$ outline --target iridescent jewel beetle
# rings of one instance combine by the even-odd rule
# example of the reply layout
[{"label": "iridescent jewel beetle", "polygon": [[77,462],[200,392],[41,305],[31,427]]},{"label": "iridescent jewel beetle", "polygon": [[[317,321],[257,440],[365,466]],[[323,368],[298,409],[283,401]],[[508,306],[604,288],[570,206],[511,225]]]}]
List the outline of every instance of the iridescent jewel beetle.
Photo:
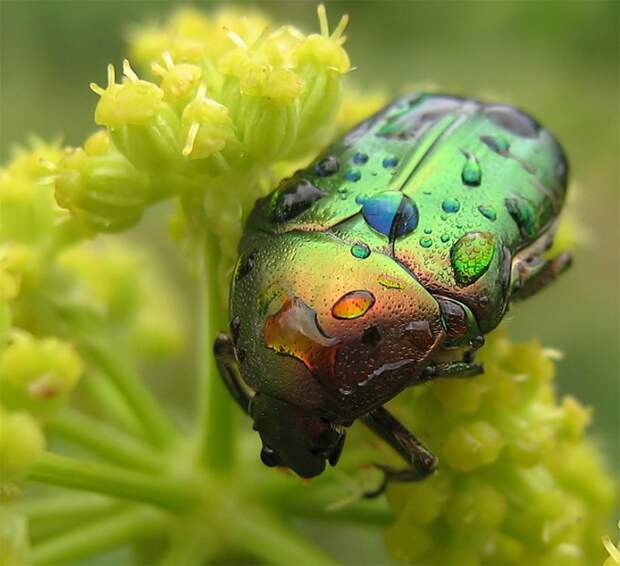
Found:
[{"label": "iridescent jewel beetle", "polygon": [[232,395],[251,417],[263,443],[261,458],[266,465],[288,467],[304,478],[319,475],[328,463],[335,466],[343,447],[346,429],[358,418],[392,446],[407,461],[404,469],[383,468],[386,478],[412,482],[428,475],[436,465],[436,458],[382,406],[407,387],[441,377],[472,377],[484,371],[473,359],[485,336],[501,322],[511,302],[528,297],[547,285],[569,266],[571,257],[565,253],[548,260],[542,255],[551,245],[566,189],[567,163],[558,141],[530,116],[510,106],[424,93],[402,97],[353,129],[304,170],[283,181],[273,193],[258,201],[247,222],[232,283],[230,306],[230,336],[221,334],[214,346],[220,372]]}]

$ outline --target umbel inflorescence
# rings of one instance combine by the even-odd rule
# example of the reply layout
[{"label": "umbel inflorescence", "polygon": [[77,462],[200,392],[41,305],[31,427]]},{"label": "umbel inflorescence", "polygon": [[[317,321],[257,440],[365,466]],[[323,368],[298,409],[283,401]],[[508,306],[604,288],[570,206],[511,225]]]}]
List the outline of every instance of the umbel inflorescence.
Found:
[{"label": "umbel inflorescence", "polygon": [[[344,89],[343,77],[351,68],[344,46],[345,17],[330,31],[324,9],[319,7],[320,33],[305,34],[292,26],[276,27],[261,14],[178,12],[164,25],[135,33],[121,75],[110,65],[107,86],[90,86],[99,96],[94,118],[101,128],[76,149],[34,140],[29,150],[20,150],[0,174],[0,432],[2,564],[65,564],[118,547],[132,548],[135,563],[195,564],[225,561],[310,564],[333,563],[333,559],[289,526],[292,516],[316,521],[353,522],[384,529],[388,550],[407,563],[510,564],[594,564],[604,560],[602,540],[615,488],[603,470],[597,450],[583,435],[590,414],[573,399],[557,400],[553,387],[555,353],[534,342],[513,344],[499,331],[480,352],[486,375],[469,381],[440,381],[402,394],[389,407],[441,457],[440,471],[422,484],[390,485],[386,501],[364,502],[360,496],[380,479],[369,463],[391,461],[396,455],[354,426],[342,464],[307,486],[294,477],[264,469],[257,460],[253,435],[218,380],[210,351],[215,333],[226,326],[225,291],[243,221],[256,199],[297,167],[310,161],[337,131],[371,114],[383,101],[381,94],[363,95]],[[196,369],[198,410],[190,430],[174,421],[141,375],[146,361],[183,354],[185,333],[172,287],[153,257],[117,238],[96,234],[124,231],[138,223],[149,206],[167,199],[175,203],[168,229],[188,253],[189,270],[197,272],[200,328]]]}]

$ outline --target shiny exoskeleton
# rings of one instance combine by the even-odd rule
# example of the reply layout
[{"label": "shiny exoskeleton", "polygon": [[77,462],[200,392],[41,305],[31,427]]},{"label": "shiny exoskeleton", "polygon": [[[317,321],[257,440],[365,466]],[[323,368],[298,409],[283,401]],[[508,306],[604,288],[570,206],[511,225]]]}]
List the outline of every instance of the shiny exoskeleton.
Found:
[{"label": "shiny exoskeleton", "polygon": [[503,318],[510,302],[529,296],[549,283],[571,263],[568,253],[548,259],[542,255],[551,245],[558,215],[565,199],[567,165],[562,149],[552,135],[530,116],[512,107],[443,95],[416,94],[402,97],[350,131],[307,168],[284,180],[274,192],[258,201],[246,225],[231,289],[230,336],[221,334],[214,346],[221,375],[239,404],[250,414],[263,442],[262,458],[266,465],[288,467],[304,478],[322,473],[327,461],[335,466],[343,446],[346,427],[359,418],[398,451],[409,465],[403,470],[384,469],[387,479],[414,480],[423,478],[436,466],[436,458],[381,406],[407,387],[439,377],[470,377],[482,373],[472,354]]}]

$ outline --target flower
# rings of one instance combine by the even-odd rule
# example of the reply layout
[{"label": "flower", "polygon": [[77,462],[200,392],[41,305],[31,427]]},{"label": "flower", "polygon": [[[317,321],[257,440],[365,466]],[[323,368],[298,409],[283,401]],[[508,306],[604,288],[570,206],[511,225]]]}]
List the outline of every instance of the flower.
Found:
[{"label": "flower", "polygon": [[485,563],[534,564],[593,564],[602,562],[600,538],[615,496],[615,485],[607,475],[596,449],[584,435],[590,412],[569,396],[558,402],[553,386],[555,351],[542,348],[537,341],[512,343],[501,329],[490,336],[479,357],[486,370],[482,376],[465,380],[441,379],[403,394],[391,404],[393,411],[415,431],[439,457],[440,466],[433,476],[421,483],[389,485],[387,493],[388,501],[396,516],[396,522],[386,530],[386,544],[398,559],[414,564]]},{"label": "flower", "polygon": [[82,361],[73,346],[55,338],[39,339],[24,333],[15,333],[11,342],[0,355],[0,403],[9,409],[26,410],[33,414],[48,416],[51,412],[59,409],[70,391],[74,389],[83,371]]}]

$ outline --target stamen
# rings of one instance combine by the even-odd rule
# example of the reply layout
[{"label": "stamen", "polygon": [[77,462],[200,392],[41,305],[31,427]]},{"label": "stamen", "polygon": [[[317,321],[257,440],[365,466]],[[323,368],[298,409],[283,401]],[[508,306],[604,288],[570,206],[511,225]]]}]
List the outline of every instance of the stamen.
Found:
[{"label": "stamen", "polygon": [[247,49],[247,45],[243,39],[236,33],[225,26],[222,28],[230,40],[238,47],[243,49]]},{"label": "stamen", "polygon": [[207,87],[205,83],[201,83],[198,88],[197,90],[196,99],[199,100],[206,98]]},{"label": "stamen", "polygon": [[339,39],[345,30],[348,24],[349,20],[349,14],[344,14],[341,18],[337,26],[331,36],[331,39],[335,40]]},{"label": "stamen", "polygon": [[151,71],[156,75],[163,77],[167,74],[168,70],[158,63],[152,63],[151,67]]},{"label": "stamen", "polygon": [[128,59],[124,59],[123,62],[123,74],[132,82],[138,82],[139,78],[135,72],[131,67],[129,62]]},{"label": "stamen", "polygon": [[164,62],[169,70],[173,69],[174,67],[174,61],[169,51],[165,51],[162,55]]},{"label": "stamen", "polygon": [[109,87],[115,84],[115,70],[114,65],[110,64],[109,63],[107,67],[108,87]]},{"label": "stamen", "polygon": [[106,89],[103,88],[97,84],[93,82],[89,83],[89,88],[94,92],[100,96],[104,94]]},{"label": "stamen", "polygon": [[185,145],[182,152],[184,156],[188,156],[192,153],[197,135],[199,131],[200,126],[198,122],[193,122],[190,126]]},{"label": "stamen", "polygon": [[324,4],[320,4],[317,8],[317,13],[319,21],[320,28],[320,32],[323,37],[329,37],[329,26],[325,8]]},{"label": "stamen", "polygon": [[56,164],[49,160],[43,157],[40,157],[39,160],[40,165],[41,165],[46,169],[51,172],[55,172],[58,168],[57,164]]}]

